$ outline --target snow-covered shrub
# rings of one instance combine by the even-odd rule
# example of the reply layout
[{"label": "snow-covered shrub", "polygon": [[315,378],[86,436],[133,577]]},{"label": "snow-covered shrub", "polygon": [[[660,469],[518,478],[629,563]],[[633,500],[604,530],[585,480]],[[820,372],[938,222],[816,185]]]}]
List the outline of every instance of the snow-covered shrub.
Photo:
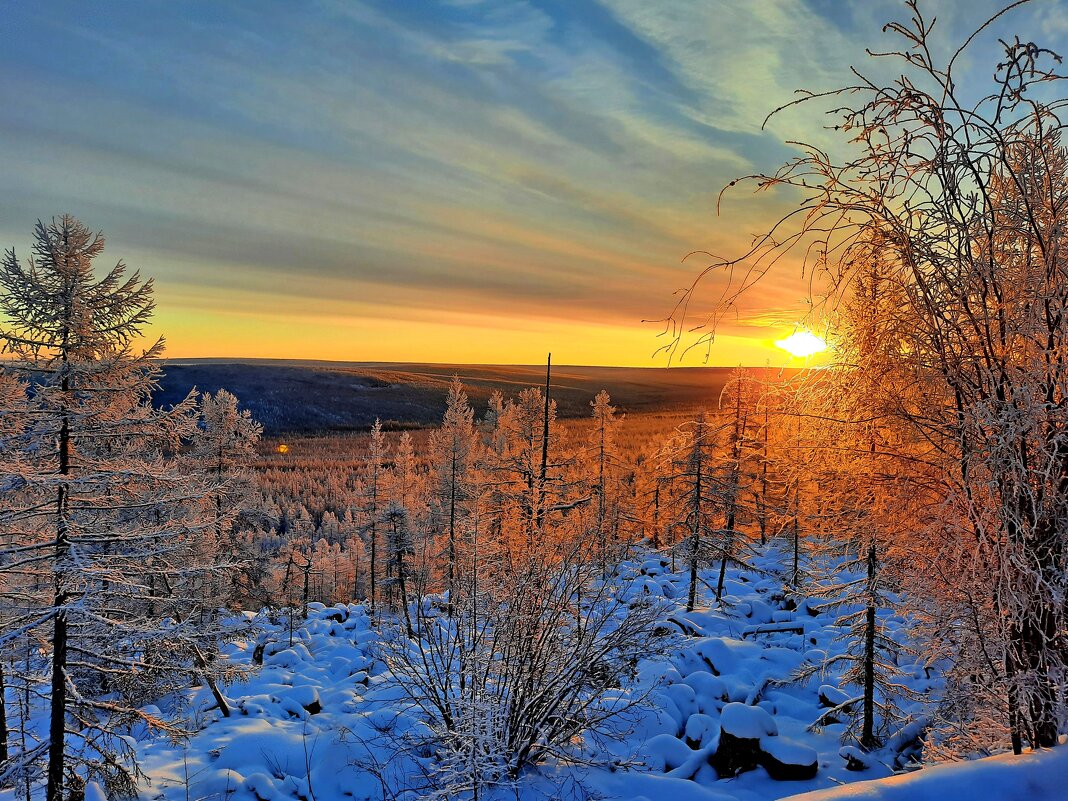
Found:
[{"label": "snow-covered shrub", "polygon": [[384,634],[381,654],[408,705],[418,711],[427,726],[398,737],[399,746],[413,754],[435,755],[426,772],[427,790],[447,796],[473,788],[511,783],[526,768],[550,759],[582,761],[582,737],[600,730],[644,699],[644,694],[627,692],[639,660],[656,651],[656,624],[663,610],[655,603],[629,604],[627,586],[601,580],[600,566],[577,560],[577,549],[562,560],[531,556],[520,572],[498,587],[474,589],[471,574],[461,577],[467,589],[456,593],[451,616],[424,604],[413,604],[415,634],[410,639],[399,624]]}]

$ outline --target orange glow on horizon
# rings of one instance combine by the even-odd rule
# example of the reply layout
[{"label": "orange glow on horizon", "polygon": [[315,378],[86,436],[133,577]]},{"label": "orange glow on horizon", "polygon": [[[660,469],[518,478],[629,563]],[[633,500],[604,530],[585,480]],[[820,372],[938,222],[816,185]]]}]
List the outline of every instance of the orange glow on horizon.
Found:
[{"label": "orange glow on horizon", "polygon": [[[151,334],[163,334],[168,342],[164,358],[301,359],[348,362],[394,362],[464,364],[541,364],[547,352],[554,353],[554,364],[633,367],[668,367],[667,355],[656,351],[666,342],[653,325],[613,325],[528,317],[468,316],[462,319],[393,320],[356,316],[286,313],[269,318],[254,314],[160,307]],[[791,366],[796,360],[775,345],[791,333],[791,328],[767,326],[719,333],[710,351],[698,347],[670,363],[678,367],[719,366]]]}]

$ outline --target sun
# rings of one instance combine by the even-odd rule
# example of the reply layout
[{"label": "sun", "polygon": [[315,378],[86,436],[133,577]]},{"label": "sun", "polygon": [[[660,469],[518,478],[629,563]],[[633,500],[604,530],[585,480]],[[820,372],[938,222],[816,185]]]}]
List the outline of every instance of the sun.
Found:
[{"label": "sun", "polygon": [[805,358],[826,350],[828,346],[823,339],[806,330],[798,330],[785,339],[776,341],[774,345],[797,358]]}]

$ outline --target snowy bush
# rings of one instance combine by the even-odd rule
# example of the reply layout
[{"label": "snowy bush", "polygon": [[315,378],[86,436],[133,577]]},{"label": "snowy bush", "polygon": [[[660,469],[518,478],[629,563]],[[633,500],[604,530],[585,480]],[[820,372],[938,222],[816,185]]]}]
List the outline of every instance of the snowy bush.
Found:
[{"label": "snowy bush", "polygon": [[512,783],[525,768],[549,760],[582,761],[582,739],[612,724],[615,737],[623,714],[645,699],[645,692],[618,692],[631,686],[638,662],[656,649],[656,624],[662,611],[658,604],[629,605],[627,587],[601,581],[599,565],[577,561],[574,553],[562,561],[531,557],[521,573],[508,582],[508,592],[458,592],[451,615],[429,613],[424,605],[415,605],[414,638],[397,625],[383,636],[382,655],[405,699],[426,720],[426,728],[398,737],[398,745],[412,754],[435,754],[434,765],[425,775],[429,789],[445,796],[479,787]]}]

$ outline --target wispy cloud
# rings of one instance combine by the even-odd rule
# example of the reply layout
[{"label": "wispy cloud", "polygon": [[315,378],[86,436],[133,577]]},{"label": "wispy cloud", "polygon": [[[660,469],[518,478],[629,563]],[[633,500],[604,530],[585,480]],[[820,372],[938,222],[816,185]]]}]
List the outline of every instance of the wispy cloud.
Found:
[{"label": "wispy cloud", "polygon": [[[0,195],[0,242],[25,250],[33,219],[70,210],[109,235],[110,250],[157,276],[166,322],[179,322],[171,346],[178,354],[204,348],[207,328],[256,330],[264,350],[292,335],[292,326],[270,326],[279,314],[319,320],[299,342],[311,356],[326,354],[341,340],[353,358],[377,358],[416,321],[433,324],[441,360],[477,353],[477,344],[452,342],[477,330],[497,330],[510,341],[537,341],[537,330],[572,341],[574,362],[595,358],[583,342],[583,327],[600,326],[628,344],[649,340],[649,349],[612,356],[616,362],[641,362],[656,344],[638,321],[663,315],[696,268],[680,261],[692,249],[735,255],[782,210],[789,198],[732,195],[722,218],[715,217],[715,194],[737,174],[774,166],[789,152],[781,140],[819,129],[818,115],[788,114],[761,132],[763,116],[800,86],[821,88],[841,83],[887,17],[901,14],[899,3],[747,2],[604,0],[600,3],[459,1],[440,3],[265,0],[252,6],[199,2],[108,7],[86,15],[77,3],[23,4],[2,12],[11,37],[0,55],[0,104],[9,111],[0,131],[6,190]],[[802,312],[806,285],[794,272],[757,288],[740,311],[735,333],[760,339],[768,308]],[[936,3],[948,41],[967,24],[965,3]],[[1063,13],[1041,11],[1047,32],[1064,41]]]}]

